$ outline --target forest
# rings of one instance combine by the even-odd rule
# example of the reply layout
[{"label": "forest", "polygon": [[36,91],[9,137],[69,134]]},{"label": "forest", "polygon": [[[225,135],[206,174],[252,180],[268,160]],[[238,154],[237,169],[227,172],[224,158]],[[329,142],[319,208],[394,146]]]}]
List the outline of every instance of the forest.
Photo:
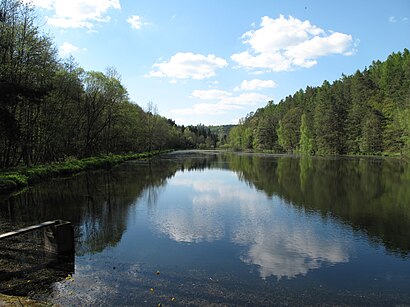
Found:
[{"label": "forest", "polygon": [[406,49],[402,52],[392,53],[385,62],[375,61],[362,71],[357,70],[355,74],[348,76],[344,75],[332,83],[325,81],[318,87],[308,87],[304,90],[300,90],[275,104],[271,101],[263,108],[249,114],[241,120],[238,126],[232,129],[229,134],[229,143],[232,148],[243,150],[271,151],[281,153],[299,153],[303,154],[332,155],[348,154],[355,155],[410,155],[410,51]]},{"label": "forest", "polygon": [[174,148],[211,148],[217,146],[217,135],[203,125],[185,127],[176,125],[174,121],[159,115],[155,104],[148,102],[145,109],[130,100],[127,90],[122,83],[120,75],[114,67],[108,67],[105,72],[86,71],[78,65],[73,57],[63,59],[59,57],[58,52],[51,38],[42,31],[33,7],[18,0],[0,0],[0,168],[8,168],[20,165],[28,166],[101,155],[133,153]]},{"label": "forest", "polygon": [[275,104],[271,101],[263,108],[249,114],[236,125],[209,127],[202,125],[180,127],[172,120],[159,115],[155,103],[149,102],[144,108],[131,100],[118,72],[112,67],[108,67],[104,72],[86,71],[72,57],[60,58],[52,39],[41,29],[33,7],[18,0],[0,0],[0,168],[9,168],[21,165],[30,166],[103,155],[148,152],[155,150],[197,148],[202,149],[219,147],[246,150],[325,155],[329,154],[410,155],[410,52],[406,49],[402,52],[392,53],[385,62],[374,61],[369,67],[350,76],[344,76],[330,84],[327,80],[319,87],[307,87]]}]

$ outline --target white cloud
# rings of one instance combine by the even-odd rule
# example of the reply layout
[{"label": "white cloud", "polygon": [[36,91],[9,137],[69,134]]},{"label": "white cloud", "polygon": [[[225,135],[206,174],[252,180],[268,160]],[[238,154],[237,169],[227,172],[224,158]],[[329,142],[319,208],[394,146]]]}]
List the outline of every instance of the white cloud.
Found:
[{"label": "white cloud", "polygon": [[236,105],[229,105],[221,103],[197,103],[199,104],[195,104],[191,107],[187,108],[175,109],[171,110],[172,115],[173,114],[180,115],[222,115],[227,113],[227,111],[236,110],[241,109],[241,107]]},{"label": "white cloud", "polygon": [[[119,0],[90,0],[86,1],[80,0],[72,0],[68,1],[62,0],[33,0],[32,3],[41,8],[53,11],[54,15],[50,17],[47,17],[47,23],[52,26],[63,28],[87,28],[92,29],[95,22],[108,22],[111,18],[105,14],[111,9],[121,9]],[[31,1],[25,0],[26,3]]]},{"label": "white cloud", "polygon": [[277,19],[272,19],[266,16],[262,18],[262,21],[259,29],[246,32],[242,37],[245,41],[244,42],[249,44],[257,52],[262,53],[276,51],[296,45],[307,40],[311,36],[323,34],[323,30],[313,25],[312,26],[308,20],[303,22],[291,16],[287,19],[282,15]]},{"label": "white cloud", "polygon": [[285,53],[287,57],[292,58],[296,65],[303,65],[298,63],[299,60],[301,63],[310,61],[308,59],[313,59],[331,54],[349,54],[349,49],[345,47],[350,47],[352,42],[351,36],[341,33],[335,32],[328,36],[324,37],[316,36],[309,40],[303,42],[296,46],[290,47]]},{"label": "white cloud", "polygon": [[288,71],[300,67],[308,68],[317,64],[317,58],[332,54],[352,55],[354,52],[352,35],[337,32],[325,31],[312,24],[308,21],[302,21],[291,16],[287,18],[281,15],[277,19],[273,19],[267,16],[263,17],[259,28],[246,32],[242,37],[243,43],[250,46],[250,50],[234,54],[230,57],[241,66],[251,70],[255,69],[275,72],[280,71]]},{"label": "white cloud", "polygon": [[397,23],[398,21],[405,22],[403,23],[408,22],[409,18],[407,17],[403,17],[398,19],[394,16],[389,16],[388,21],[391,23]]},{"label": "white cloud", "polygon": [[226,104],[229,104],[241,106],[255,105],[259,103],[267,103],[267,102],[272,99],[268,96],[256,93],[245,93],[238,96],[230,97],[226,98],[221,101],[222,102]]},{"label": "white cloud", "polygon": [[148,77],[167,77],[177,79],[184,79],[191,78],[197,80],[208,78],[215,76],[217,69],[225,68],[228,64],[227,61],[222,58],[211,55],[194,54],[190,52],[184,53],[180,52],[171,57],[169,61],[165,61],[161,63],[157,63],[153,65],[153,70],[148,75]]},{"label": "white cloud", "polygon": [[63,57],[67,56],[71,54],[71,55],[80,51],[81,50],[87,50],[85,49],[81,49],[78,47],[70,43],[66,42],[64,42],[59,48],[59,52],[62,57]]},{"label": "white cloud", "polygon": [[199,98],[205,100],[209,100],[222,99],[231,96],[232,94],[228,92],[220,90],[213,89],[211,90],[194,90],[192,93],[192,97]]},{"label": "white cloud", "polygon": [[141,29],[141,28],[143,24],[140,16],[134,15],[127,19],[127,21],[131,26],[134,29]]},{"label": "white cloud", "polygon": [[257,90],[267,88],[273,88],[277,86],[277,84],[272,80],[266,80],[255,79],[251,80],[245,80],[241,83],[242,84],[234,89],[235,91],[244,90],[248,91],[249,89],[250,91]]},{"label": "white cloud", "polygon": [[216,90],[197,90],[192,93],[192,97],[198,98],[204,100],[215,100],[215,102],[209,103],[197,103],[188,108],[178,109],[171,110],[171,113],[178,115],[220,115],[225,114],[229,111],[242,109],[246,107],[268,102],[271,98],[265,95],[254,93],[246,93],[236,96],[232,96],[232,94],[228,92]]}]

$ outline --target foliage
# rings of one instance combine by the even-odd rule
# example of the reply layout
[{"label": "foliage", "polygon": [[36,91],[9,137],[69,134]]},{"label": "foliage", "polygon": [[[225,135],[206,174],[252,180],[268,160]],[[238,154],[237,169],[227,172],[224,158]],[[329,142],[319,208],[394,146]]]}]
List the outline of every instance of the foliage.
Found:
[{"label": "foliage", "polygon": [[283,152],[326,155],[331,154],[392,155],[410,155],[410,126],[410,51],[406,49],[402,52],[392,53],[385,62],[376,61],[369,67],[350,76],[343,76],[331,84],[326,79],[320,87],[309,87],[283,99],[276,105],[270,102],[263,108],[258,109],[255,113],[248,114],[236,127],[230,130],[228,140],[231,148],[238,150],[258,150],[276,152]]},{"label": "foliage", "polygon": [[[42,33],[40,27],[36,25],[36,19],[32,5],[20,0],[0,0],[0,168],[9,168],[23,165],[30,166],[64,161],[67,157],[84,158],[101,155],[122,154],[177,148],[215,148],[219,142],[217,134],[203,125],[184,127],[177,126],[174,121],[160,116],[155,105],[149,101],[146,111],[129,99],[127,90],[121,82],[121,78],[115,68],[108,67],[105,72],[85,71],[75,62],[74,58],[60,59],[51,39]],[[39,177],[43,177],[43,169],[39,168],[34,173]],[[71,167],[82,167],[77,164]]]},{"label": "foliage", "polygon": [[313,153],[314,146],[313,145],[312,133],[311,132],[308,125],[307,115],[304,113],[301,117],[300,134],[299,149],[301,153],[309,155]]},{"label": "foliage", "polygon": [[277,131],[279,145],[287,152],[293,152],[297,150],[300,139],[300,135],[299,130],[301,117],[300,114],[300,110],[296,108],[291,108],[286,114],[279,123],[279,127]]},{"label": "foliage", "polygon": [[[131,100],[118,72],[110,66],[105,72],[85,71],[71,58],[59,59],[51,38],[42,33],[35,16],[32,5],[20,0],[0,0],[0,168],[4,169],[23,165],[32,166],[61,162],[68,157],[79,159],[101,155],[110,155],[170,149],[200,148],[209,149],[229,146],[236,150],[257,150],[273,152],[300,152],[308,154],[377,154],[410,155],[409,126],[410,102],[410,50],[391,54],[385,62],[373,62],[371,66],[350,76],[344,76],[331,84],[327,80],[319,87],[309,87],[285,98],[276,105],[271,101],[263,108],[249,114],[236,126],[207,127],[201,124],[194,126],[177,126],[173,120],[160,116],[155,105],[151,101],[145,110]],[[42,169],[35,172],[41,177]]]}]

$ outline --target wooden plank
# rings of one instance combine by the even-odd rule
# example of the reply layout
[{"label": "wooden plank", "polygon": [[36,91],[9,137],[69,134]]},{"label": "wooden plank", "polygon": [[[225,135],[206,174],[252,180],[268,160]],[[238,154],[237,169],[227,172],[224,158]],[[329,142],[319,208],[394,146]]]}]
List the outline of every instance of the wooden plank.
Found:
[{"label": "wooden plank", "polygon": [[0,240],[3,239],[9,238],[25,233],[40,229],[54,225],[60,222],[58,221],[49,221],[36,225],[10,232],[0,235]]}]

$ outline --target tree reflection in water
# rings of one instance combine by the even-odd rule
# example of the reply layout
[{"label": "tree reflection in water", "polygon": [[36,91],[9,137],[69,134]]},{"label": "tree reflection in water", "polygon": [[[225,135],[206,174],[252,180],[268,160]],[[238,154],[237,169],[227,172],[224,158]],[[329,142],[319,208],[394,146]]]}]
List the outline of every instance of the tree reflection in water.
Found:
[{"label": "tree reflection in water", "polygon": [[[17,195],[4,197],[0,204],[0,227],[2,232],[53,219],[62,219],[71,221],[75,227],[77,256],[99,254],[110,248],[116,248],[129,227],[130,214],[139,208],[147,212],[148,224],[151,230],[176,242],[199,245],[227,240],[233,245],[241,247],[241,252],[236,256],[239,261],[257,269],[259,277],[293,278],[324,266],[350,262],[352,235],[356,232],[378,244],[382,243],[389,253],[408,260],[410,251],[410,189],[410,166],[394,159],[352,158],[302,158],[291,156],[270,156],[246,154],[203,152],[186,152],[167,155],[150,162],[132,162],[107,170],[86,173],[69,179],[60,179],[35,186]],[[164,199],[173,190],[178,191],[174,198]],[[83,266],[77,266],[82,271],[89,271]],[[165,257],[173,251],[166,250]],[[56,280],[49,278],[49,285]],[[137,265],[130,262],[130,267]]]}]

